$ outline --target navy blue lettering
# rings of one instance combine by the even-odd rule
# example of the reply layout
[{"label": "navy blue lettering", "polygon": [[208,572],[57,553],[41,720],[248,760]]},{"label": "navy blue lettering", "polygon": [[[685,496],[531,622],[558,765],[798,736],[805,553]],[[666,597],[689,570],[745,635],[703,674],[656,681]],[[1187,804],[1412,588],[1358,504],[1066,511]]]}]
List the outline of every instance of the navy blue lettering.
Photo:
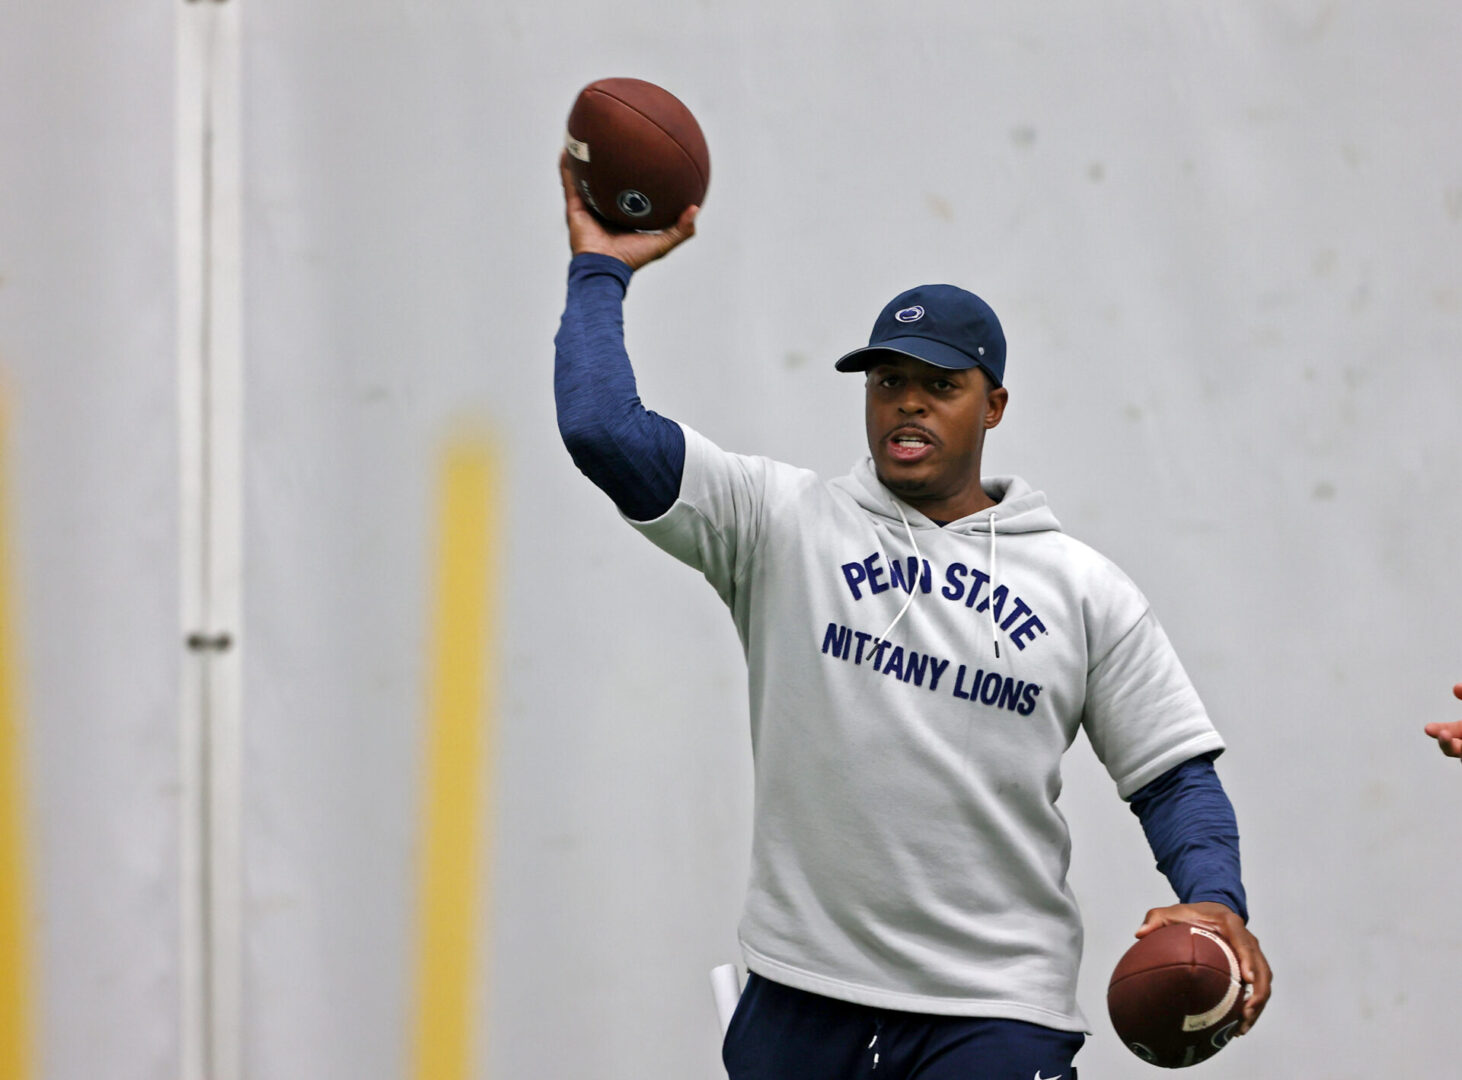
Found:
[{"label": "navy blue lettering", "polygon": [[888,590],[890,586],[886,582],[880,583],[880,579],[886,572],[884,567],[875,565],[881,559],[881,554],[876,552],[864,559],[862,566],[866,569],[868,583],[871,594],[877,594]]},{"label": "navy blue lettering", "polygon": [[905,654],[903,646],[896,646],[890,654],[882,669],[883,674],[902,678],[904,674],[904,660]]},{"label": "navy blue lettering", "polygon": [[[989,576],[979,570],[971,568],[969,572],[972,582],[971,588],[965,602],[965,607],[974,607],[979,599],[979,595],[984,585],[990,581]],[[988,599],[975,610],[982,611],[988,606]]]},{"label": "navy blue lettering", "polygon": [[940,678],[949,665],[949,660],[941,660],[931,657],[929,657],[930,662],[931,676],[929,689],[933,691],[937,690],[937,685]]},{"label": "navy blue lettering", "polygon": [[1020,704],[1016,711],[1020,716],[1029,716],[1034,710],[1036,706],[1036,700],[1042,689],[1038,684],[1027,684]]},{"label": "navy blue lettering", "polygon": [[1020,597],[1014,598],[1015,610],[1008,616],[1006,616],[1000,624],[1001,630],[1008,630],[1012,624],[1023,615],[1032,614],[1032,610]]},{"label": "navy blue lettering", "polygon": [[[823,631],[821,653],[859,666],[867,659],[874,671],[936,693],[952,661],[923,653],[836,622],[828,622]],[[967,665],[959,663],[951,692],[956,698],[1012,711],[1026,717],[1035,711],[1042,687],[980,668],[972,673]]]},{"label": "navy blue lettering", "polygon": [[847,660],[852,636],[849,628],[829,622],[822,645],[822,651],[825,655],[830,652],[837,658]]},{"label": "navy blue lettering", "polygon": [[966,671],[966,665],[962,664],[958,667],[956,682],[952,692],[955,697],[965,700],[970,699],[970,694],[963,690],[963,684]]},{"label": "navy blue lettering", "polygon": [[887,647],[889,643],[881,639],[875,638],[872,653],[872,664],[875,671],[881,670],[881,664],[883,656],[883,650]]},{"label": "navy blue lettering", "polygon": [[1015,644],[1018,649],[1023,650],[1028,642],[1033,640],[1037,632],[1045,633],[1046,629],[1039,617],[1033,614],[1010,633],[1009,638],[1011,642]]},{"label": "navy blue lettering", "polygon": [[910,556],[905,563],[895,560],[890,562],[889,567],[892,586],[906,592],[912,592],[917,585],[926,595],[931,589],[931,568],[927,561],[922,561],[922,568],[914,557]]},{"label": "navy blue lettering", "polygon": [[855,600],[861,600],[860,583],[866,580],[867,575],[862,562],[850,562],[842,565],[841,569]]},{"label": "navy blue lettering", "polygon": [[[1008,586],[1001,585],[994,589],[991,599],[994,604],[994,617],[997,623],[1002,619],[1003,606],[1008,596]],[[979,610],[984,610],[984,606]]]},{"label": "navy blue lettering", "polygon": [[941,590],[941,595],[952,601],[958,601],[964,595],[965,585],[959,578],[964,576],[967,572],[966,566],[958,561],[950,564],[946,571],[946,579],[949,584]]}]

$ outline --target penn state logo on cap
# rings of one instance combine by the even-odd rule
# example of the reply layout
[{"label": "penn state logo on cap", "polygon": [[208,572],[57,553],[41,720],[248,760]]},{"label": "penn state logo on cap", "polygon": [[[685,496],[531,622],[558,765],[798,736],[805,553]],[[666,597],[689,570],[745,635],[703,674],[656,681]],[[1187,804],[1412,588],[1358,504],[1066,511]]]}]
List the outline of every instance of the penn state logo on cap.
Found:
[{"label": "penn state logo on cap", "polygon": [[995,386],[1003,386],[1007,343],[999,319],[984,300],[967,290],[948,284],[928,284],[903,291],[885,306],[875,322],[867,346],[847,353],[834,364],[837,370],[846,372],[865,371],[892,354],[902,354],[941,368],[956,370],[980,367]]},{"label": "penn state logo on cap", "polygon": [[616,201],[619,209],[628,216],[637,218],[646,216],[651,212],[652,206],[650,199],[640,191],[632,189],[627,189],[619,193]]}]

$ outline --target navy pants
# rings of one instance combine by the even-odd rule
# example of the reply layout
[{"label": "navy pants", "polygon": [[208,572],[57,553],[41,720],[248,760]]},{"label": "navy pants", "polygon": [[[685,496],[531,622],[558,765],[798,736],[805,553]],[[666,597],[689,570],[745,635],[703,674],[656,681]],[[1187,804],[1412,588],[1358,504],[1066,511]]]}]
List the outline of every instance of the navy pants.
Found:
[{"label": "navy pants", "polygon": [[722,1056],[731,1080],[1037,1080],[1077,1080],[1072,1060],[1085,1041],[1085,1034],[1052,1029],[1019,1020],[939,1016],[885,1010],[844,1002],[780,985],[751,973],[724,1040]]}]

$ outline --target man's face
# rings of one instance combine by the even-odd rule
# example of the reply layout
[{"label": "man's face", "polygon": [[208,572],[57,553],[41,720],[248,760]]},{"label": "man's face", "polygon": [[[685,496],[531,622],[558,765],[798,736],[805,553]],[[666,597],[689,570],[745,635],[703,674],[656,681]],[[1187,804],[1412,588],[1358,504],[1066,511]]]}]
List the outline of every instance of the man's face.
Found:
[{"label": "man's face", "polygon": [[935,520],[953,520],[991,504],[980,486],[980,462],[985,430],[999,423],[1008,397],[1005,388],[991,388],[981,369],[949,370],[910,357],[891,353],[868,371],[866,385],[866,422],[868,443],[879,480],[905,501]]}]

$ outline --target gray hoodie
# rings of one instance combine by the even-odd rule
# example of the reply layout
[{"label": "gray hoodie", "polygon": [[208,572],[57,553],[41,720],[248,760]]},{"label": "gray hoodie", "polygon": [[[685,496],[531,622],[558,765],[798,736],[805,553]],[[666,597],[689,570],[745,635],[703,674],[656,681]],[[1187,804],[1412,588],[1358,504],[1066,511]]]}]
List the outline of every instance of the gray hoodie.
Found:
[{"label": "gray hoodie", "polygon": [[1067,1031],[1086,1029],[1074,997],[1082,927],[1066,878],[1071,840],[1057,807],[1061,758],[1081,726],[1124,798],[1182,761],[1224,747],[1166,637],[1137,587],[1112,562],[1062,532],[1043,495],[1015,477],[984,480],[996,506],[940,527],[884,489],[867,458],[848,476],[832,482],[766,458],[729,454],[685,425],[686,458],[679,499],[661,518],[632,524],[660,547],[702,572],[731,610],[748,662],[755,791],[752,867],[740,937],[747,966],[770,980],[838,999],[912,1012],[1020,1019]]}]

